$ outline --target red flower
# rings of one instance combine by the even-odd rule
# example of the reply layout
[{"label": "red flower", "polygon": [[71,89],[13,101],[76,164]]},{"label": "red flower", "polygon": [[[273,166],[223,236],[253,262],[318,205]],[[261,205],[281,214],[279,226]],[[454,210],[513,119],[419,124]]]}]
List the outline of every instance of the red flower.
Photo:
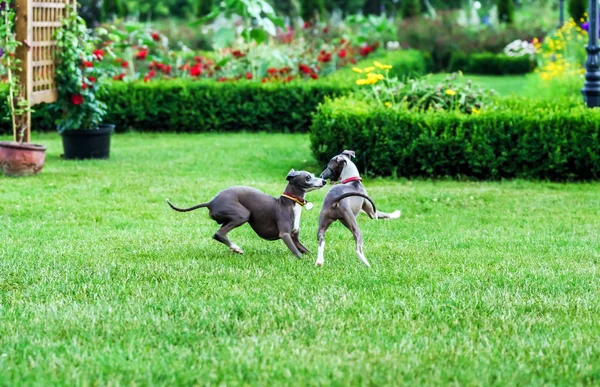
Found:
[{"label": "red flower", "polygon": [[152,78],[155,76],[156,76],[156,72],[155,70],[151,70],[150,72],[149,70],[148,76]]},{"label": "red flower", "polygon": [[306,29],[310,28],[311,25],[310,22],[304,22],[304,29]]},{"label": "red flower", "polygon": [[172,67],[171,65],[164,65],[162,68],[163,73],[167,75],[169,75],[171,73]]},{"label": "red flower", "polygon": [[315,73],[311,73],[310,76],[311,78],[316,80],[317,78],[318,80],[318,75]]},{"label": "red flower", "polygon": [[238,59],[245,56],[246,55],[239,50],[234,50],[230,53],[232,53],[232,56],[236,58],[237,59]]},{"label": "red flower", "polygon": [[143,49],[139,51],[138,51],[136,55],[136,59],[141,60],[145,60],[148,54],[148,50],[144,49]]},{"label": "red flower", "polygon": [[284,79],[284,82],[290,82],[292,80],[292,76],[288,76],[288,77]]},{"label": "red flower", "polygon": [[180,65],[179,69],[184,71],[188,71],[190,67],[189,64],[185,64],[181,66]]},{"label": "red flower", "polygon": [[323,50],[322,50],[319,55],[317,59],[319,62],[326,63],[331,61],[331,54],[326,52]]},{"label": "red flower", "polygon": [[155,32],[153,32],[152,34],[151,32],[152,39],[155,41],[159,41],[161,38],[159,33]]},{"label": "red flower", "polygon": [[202,73],[202,69],[201,64],[198,63],[196,64],[190,68],[190,75],[193,76],[200,76]]},{"label": "red flower", "polygon": [[195,58],[194,58],[197,63],[201,63],[202,62],[202,58],[199,56],[195,56]]},{"label": "red flower", "polygon": [[113,80],[120,80],[122,81],[126,75],[125,73],[121,73],[121,74],[113,76]]},{"label": "red flower", "polygon": [[303,64],[299,64],[299,70],[304,73],[307,74],[308,74],[312,73],[312,69],[308,66]]},{"label": "red flower", "polygon": [[345,49],[338,51],[338,57],[341,58],[345,58],[347,54],[346,50]]},{"label": "red flower", "polygon": [[340,41],[340,45],[342,45],[346,43],[347,41],[346,40],[342,38]]},{"label": "red flower", "polygon": [[83,64],[83,66],[90,68],[93,67],[93,63],[92,62],[86,61],[84,59]]},{"label": "red flower", "polygon": [[261,83],[266,83],[267,81],[266,77],[265,79],[264,77],[261,81]]},{"label": "red flower", "polygon": [[128,62],[123,60],[121,63],[121,67],[123,68],[127,68],[129,67],[129,63]]},{"label": "red flower", "polygon": [[83,103],[84,101],[83,97],[81,95],[77,94],[71,97],[71,102],[75,105],[79,105]]},{"label": "red flower", "polygon": [[360,55],[365,56],[369,55],[373,50],[372,48],[368,46],[365,46],[360,49]]},{"label": "red flower", "polygon": [[277,69],[273,68],[269,68],[268,70],[267,68],[267,73],[271,75],[273,75],[277,73]]},{"label": "red flower", "polygon": [[354,58],[352,58],[351,61],[352,64],[356,64],[357,62],[358,61]]},{"label": "red flower", "polygon": [[120,63],[123,62],[123,59],[119,58],[116,58],[115,61],[116,63]]},{"label": "red flower", "polygon": [[84,83],[83,85],[82,83],[82,88],[83,90],[87,89],[88,85]]},{"label": "red flower", "polygon": [[252,74],[251,72],[247,72],[246,75],[246,79],[250,79],[248,80],[252,79]]},{"label": "red flower", "polygon": [[216,80],[219,82],[224,82],[228,79],[225,77],[221,77]]},{"label": "red flower", "polygon": [[323,30],[324,33],[328,33],[329,32],[329,28],[327,27],[326,26]]},{"label": "red flower", "polygon": [[93,52],[94,57],[98,60],[102,60],[105,55],[105,51],[100,49],[98,49],[94,51]]},{"label": "red flower", "polygon": [[291,70],[291,68],[287,66],[282,68],[279,71],[280,74],[285,75],[283,74],[288,74]]},{"label": "red flower", "polygon": [[147,82],[151,80],[151,77],[147,75],[145,75],[143,79],[145,83],[146,82]]},{"label": "red flower", "polygon": [[96,82],[96,78],[91,76],[89,78],[88,76],[88,80],[92,83],[95,83]]}]

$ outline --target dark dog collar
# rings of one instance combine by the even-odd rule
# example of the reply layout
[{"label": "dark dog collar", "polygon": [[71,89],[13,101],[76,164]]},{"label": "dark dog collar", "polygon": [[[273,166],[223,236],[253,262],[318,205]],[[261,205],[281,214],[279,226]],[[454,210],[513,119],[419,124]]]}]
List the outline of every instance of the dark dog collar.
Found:
[{"label": "dark dog collar", "polygon": [[354,176],[356,177],[351,177],[343,180],[341,183],[341,184],[345,184],[354,181],[358,181],[362,182],[362,179],[358,176]]},{"label": "dark dog collar", "polygon": [[286,192],[284,192],[281,196],[291,200],[303,207],[307,202],[307,200]]}]

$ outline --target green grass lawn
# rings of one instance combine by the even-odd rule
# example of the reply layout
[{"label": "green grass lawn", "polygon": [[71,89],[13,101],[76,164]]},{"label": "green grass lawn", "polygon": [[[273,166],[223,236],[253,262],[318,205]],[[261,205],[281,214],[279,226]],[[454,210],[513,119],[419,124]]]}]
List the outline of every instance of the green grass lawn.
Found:
[{"label": "green grass lawn", "polygon": [[304,260],[295,259],[281,241],[269,242],[258,239],[247,225],[229,234],[247,253],[243,256],[234,255],[210,238],[217,227],[204,209],[184,214],[169,210],[164,197],[183,207],[205,201],[229,185],[249,184],[276,196],[282,192],[289,168],[321,170],[311,157],[307,135],[230,134],[178,135],[131,134],[114,136],[110,161],[62,162],[59,137],[54,135],[36,135],[34,140],[50,147],[45,170],[37,177],[0,180],[0,385],[190,385],[194,384],[313,385],[455,384],[466,385],[554,385],[597,384],[600,380],[600,184],[558,184],[517,181],[496,183],[365,180],[368,191],[382,211],[403,210],[399,221],[373,221],[362,215],[358,221],[365,237],[365,253],[374,268],[368,269],[357,260],[351,234],[339,223],[328,231],[324,268],[315,268],[317,218],[326,189],[309,194],[316,207],[302,217],[302,241],[313,253]]},{"label": "green grass lawn", "polygon": [[[581,97],[580,90],[583,86],[583,78],[578,81],[577,79],[558,82],[556,81],[552,83],[540,80],[538,75],[534,73],[523,75],[515,75],[493,76],[484,75],[464,74],[463,80],[472,80],[473,83],[488,89],[494,89],[500,97],[518,96],[539,99],[555,99],[561,96],[572,96]],[[449,74],[440,73],[431,75],[432,82],[442,82]]]}]

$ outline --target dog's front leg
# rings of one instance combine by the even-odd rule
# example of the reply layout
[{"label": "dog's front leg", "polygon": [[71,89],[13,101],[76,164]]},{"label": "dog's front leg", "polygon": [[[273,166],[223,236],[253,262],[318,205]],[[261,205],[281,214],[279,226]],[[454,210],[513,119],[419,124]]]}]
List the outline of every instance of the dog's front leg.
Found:
[{"label": "dog's front leg", "polygon": [[299,232],[292,231],[292,239],[294,242],[294,243],[298,249],[302,254],[307,254],[311,252],[299,241]]},{"label": "dog's front leg", "polygon": [[279,237],[284,241],[286,245],[294,255],[298,258],[302,258],[302,255],[296,246],[292,238],[291,233],[287,232],[283,232],[285,233],[280,233]]}]

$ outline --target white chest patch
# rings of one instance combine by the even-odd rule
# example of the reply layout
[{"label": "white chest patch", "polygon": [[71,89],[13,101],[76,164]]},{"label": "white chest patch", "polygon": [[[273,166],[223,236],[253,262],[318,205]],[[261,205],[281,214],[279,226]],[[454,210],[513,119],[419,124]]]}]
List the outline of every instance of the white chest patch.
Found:
[{"label": "white chest patch", "polygon": [[294,220],[293,231],[298,232],[300,229],[300,220],[302,212],[302,208],[299,204],[295,204],[293,211],[294,213]]}]

